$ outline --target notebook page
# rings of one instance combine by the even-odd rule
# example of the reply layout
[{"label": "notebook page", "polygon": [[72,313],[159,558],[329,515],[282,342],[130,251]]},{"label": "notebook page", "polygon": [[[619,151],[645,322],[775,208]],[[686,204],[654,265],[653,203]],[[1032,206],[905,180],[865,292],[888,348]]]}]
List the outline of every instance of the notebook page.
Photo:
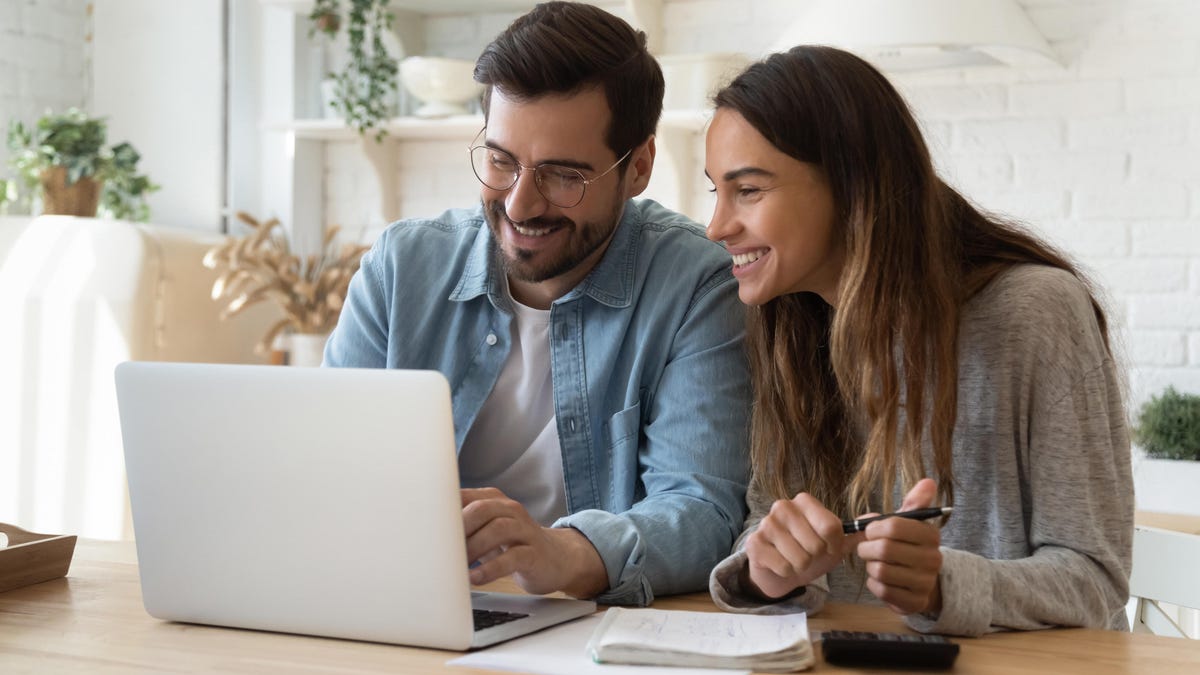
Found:
[{"label": "notebook page", "polygon": [[778,615],[754,615],[666,610],[612,608],[608,611],[616,613],[596,643],[597,648],[609,646],[642,646],[653,650],[721,656],[746,656],[772,653],[790,649],[808,640],[806,614]]}]

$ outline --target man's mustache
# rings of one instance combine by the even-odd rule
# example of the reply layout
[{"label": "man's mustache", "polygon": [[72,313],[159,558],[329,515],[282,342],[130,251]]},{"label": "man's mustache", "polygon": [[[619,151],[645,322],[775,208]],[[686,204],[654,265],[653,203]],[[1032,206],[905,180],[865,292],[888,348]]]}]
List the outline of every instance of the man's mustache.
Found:
[{"label": "man's mustache", "polygon": [[534,218],[523,221],[514,220],[508,217],[503,204],[497,201],[493,201],[487,205],[487,209],[494,217],[495,222],[499,222],[502,219],[514,224],[524,227],[538,229],[565,226],[574,226],[574,221],[569,218],[564,217],[554,218]]}]

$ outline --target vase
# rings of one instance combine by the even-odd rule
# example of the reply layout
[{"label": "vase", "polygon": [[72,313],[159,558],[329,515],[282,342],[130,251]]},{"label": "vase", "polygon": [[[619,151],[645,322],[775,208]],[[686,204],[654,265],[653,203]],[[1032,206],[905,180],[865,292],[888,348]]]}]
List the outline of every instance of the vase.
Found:
[{"label": "vase", "polygon": [[67,171],[65,167],[55,166],[43,170],[40,175],[40,181],[42,188],[43,214],[65,215],[85,217],[95,217],[99,202],[102,183],[94,178],[84,177],[69,185],[66,183]]},{"label": "vase", "polygon": [[297,333],[289,336],[288,341],[288,364],[292,366],[309,367],[318,367],[322,364],[324,350],[328,334],[313,334]]},{"label": "vase", "polygon": [[1195,515],[1200,515],[1200,475],[1200,461],[1188,460],[1160,459],[1134,454],[1132,468],[1137,510]]}]

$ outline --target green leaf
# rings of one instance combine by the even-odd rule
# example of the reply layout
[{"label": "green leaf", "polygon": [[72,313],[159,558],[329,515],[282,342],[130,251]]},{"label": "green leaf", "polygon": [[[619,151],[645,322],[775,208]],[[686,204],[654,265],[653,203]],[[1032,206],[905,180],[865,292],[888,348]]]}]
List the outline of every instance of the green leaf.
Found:
[{"label": "green leaf", "polygon": [[385,31],[390,31],[394,16],[388,9],[389,0],[350,0],[348,13],[343,19],[339,0],[317,0],[309,17],[313,27],[309,33],[311,37],[317,29],[317,23],[335,12],[339,18],[339,28],[344,27],[347,33],[349,58],[344,70],[332,76],[336,83],[333,105],[343,116],[347,125],[356,129],[363,134],[372,129],[376,130],[376,139],[380,140],[385,133],[383,125],[390,113],[387,103],[387,95],[397,90],[396,76],[398,72],[397,56],[388,53],[381,37]]},{"label": "green leaf", "polygon": [[1141,408],[1137,425],[1133,430],[1133,437],[1145,450],[1148,456],[1159,458],[1200,460],[1200,395],[1181,393],[1169,386],[1164,392],[1154,397]]}]

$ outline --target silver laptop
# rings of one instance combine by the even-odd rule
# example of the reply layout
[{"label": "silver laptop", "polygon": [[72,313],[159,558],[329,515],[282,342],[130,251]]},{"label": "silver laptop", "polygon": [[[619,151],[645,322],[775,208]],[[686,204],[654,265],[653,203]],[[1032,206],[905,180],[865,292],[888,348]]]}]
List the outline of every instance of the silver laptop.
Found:
[{"label": "silver laptop", "polygon": [[[449,387],[438,372],[130,362],[118,365],[115,375],[144,605],[151,616],[168,620],[458,650],[485,646],[595,612],[592,601],[474,592],[469,585]],[[504,620],[491,627],[476,629],[475,618],[482,610],[485,622]]]}]

